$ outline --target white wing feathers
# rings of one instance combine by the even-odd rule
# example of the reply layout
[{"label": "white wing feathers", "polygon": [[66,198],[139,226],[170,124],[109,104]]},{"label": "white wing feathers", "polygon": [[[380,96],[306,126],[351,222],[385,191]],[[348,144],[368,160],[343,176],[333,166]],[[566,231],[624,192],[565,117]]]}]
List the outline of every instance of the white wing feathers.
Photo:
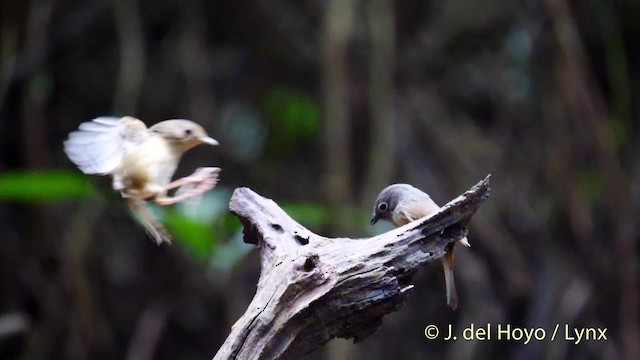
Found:
[{"label": "white wing feathers", "polygon": [[87,174],[110,174],[121,164],[124,156],[146,139],[148,135],[145,125],[140,120],[129,117],[120,118],[112,117],[98,117],[91,121],[80,124],[79,129],[71,133],[64,143],[64,150],[70,160],[76,164],[80,170]]}]

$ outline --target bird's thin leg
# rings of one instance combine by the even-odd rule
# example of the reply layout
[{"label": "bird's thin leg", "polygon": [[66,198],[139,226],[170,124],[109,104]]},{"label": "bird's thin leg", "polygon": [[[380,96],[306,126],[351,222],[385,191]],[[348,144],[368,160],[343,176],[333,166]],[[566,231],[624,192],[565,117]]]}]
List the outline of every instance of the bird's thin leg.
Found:
[{"label": "bird's thin leg", "polygon": [[199,168],[191,175],[177,180],[165,186],[165,190],[169,190],[179,186],[179,188],[174,197],[160,196],[155,199],[156,204],[163,206],[177,203],[186,199],[201,195],[215,187],[215,186],[219,180],[218,176],[221,168],[213,167],[206,167],[204,168]]}]

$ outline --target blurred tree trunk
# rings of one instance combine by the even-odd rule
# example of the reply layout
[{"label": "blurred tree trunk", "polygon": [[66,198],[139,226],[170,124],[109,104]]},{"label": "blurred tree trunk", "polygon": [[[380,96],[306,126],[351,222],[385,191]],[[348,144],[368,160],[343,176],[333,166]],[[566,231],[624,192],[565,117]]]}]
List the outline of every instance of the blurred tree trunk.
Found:
[{"label": "blurred tree trunk", "polygon": [[[638,318],[638,306],[640,294],[638,276],[639,267],[636,252],[637,244],[633,232],[633,221],[630,184],[622,162],[617,153],[612,119],[606,105],[605,97],[595,84],[596,82],[588,68],[588,55],[583,46],[574,17],[566,0],[546,0],[553,21],[555,34],[560,50],[559,55],[558,86],[565,99],[567,110],[576,121],[576,128],[582,127],[586,138],[595,155],[596,162],[593,166],[603,175],[604,192],[609,209],[608,219],[614,226],[612,231],[613,249],[609,257],[615,259],[616,269],[615,275],[620,293],[618,316],[621,326],[623,357],[630,359],[640,359],[640,324]],[[615,114],[624,119],[624,113],[628,110],[617,108],[623,113]],[[624,104],[624,101],[613,100],[613,104]],[[616,74],[610,74],[613,80],[617,79]],[[623,85],[619,91],[625,91]]]},{"label": "blurred tree trunk", "polygon": [[324,142],[326,154],[326,181],[325,185],[326,197],[331,207],[338,211],[331,221],[337,226],[336,231],[347,226],[347,221],[340,216],[340,209],[351,202],[352,190],[350,174],[351,174],[350,112],[349,105],[347,50],[352,36],[355,5],[355,0],[330,0],[325,6],[324,24],[322,50],[324,113]]},{"label": "blurred tree trunk", "polygon": [[140,98],[140,94],[145,71],[145,51],[143,30],[139,14],[137,1],[123,0],[114,0],[114,9],[115,25],[120,42],[120,62],[116,88],[113,101],[114,107],[114,113],[120,115],[136,115]]},{"label": "blurred tree trunk", "polygon": [[[325,194],[333,215],[330,220],[333,229],[338,233],[346,230],[350,222],[343,215],[347,212],[339,210],[351,203],[352,190],[351,177],[351,142],[349,97],[348,84],[348,47],[352,37],[356,1],[352,0],[330,0],[325,5],[325,9],[322,40],[322,61],[323,73],[322,78],[324,105],[324,143],[326,154],[326,172]],[[353,344],[347,341],[336,341],[330,343],[326,352],[327,359],[349,359],[355,357]]]},{"label": "blurred tree trunk", "polygon": [[181,63],[186,82],[186,89],[188,93],[189,105],[189,117],[204,123],[207,119],[213,119],[215,115],[216,105],[215,96],[212,85],[214,82],[211,75],[212,67],[211,54],[208,52],[206,39],[207,21],[202,3],[193,2],[184,7],[184,13],[182,23],[181,45],[179,53],[176,55]]},{"label": "blurred tree trunk", "polygon": [[[47,325],[34,329],[25,350],[25,358],[33,358],[46,357],[56,346],[56,340],[52,334],[65,331],[64,321],[60,311],[62,307],[62,295],[60,289],[56,284],[58,273],[45,268],[48,259],[61,259],[59,242],[51,241],[48,231],[51,218],[48,205],[32,204],[26,207],[25,213],[29,223],[38,225],[27,228],[25,238],[32,243],[31,247],[36,250],[35,275],[37,286],[32,286],[29,291],[35,294],[41,292],[47,295],[39,298],[38,304],[42,309],[41,322]],[[46,144],[47,121],[45,119],[46,104],[51,94],[47,82],[50,75],[46,64],[42,64],[25,78],[21,96],[23,116],[19,124],[21,137],[20,152],[24,156],[20,161],[22,167],[28,169],[38,169],[48,164],[50,159]],[[21,56],[16,63],[37,57],[46,51],[49,44],[48,34],[50,27],[53,1],[29,1],[24,37],[22,44]]]},{"label": "blurred tree trunk", "polygon": [[395,66],[395,21],[393,3],[389,0],[374,0],[366,2],[369,28],[371,54],[370,59],[370,91],[369,102],[371,121],[371,149],[363,199],[368,207],[381,189],[390,183],[393,177],[395,153],[396,134],[395,127],[395,88],[394,84]]}]

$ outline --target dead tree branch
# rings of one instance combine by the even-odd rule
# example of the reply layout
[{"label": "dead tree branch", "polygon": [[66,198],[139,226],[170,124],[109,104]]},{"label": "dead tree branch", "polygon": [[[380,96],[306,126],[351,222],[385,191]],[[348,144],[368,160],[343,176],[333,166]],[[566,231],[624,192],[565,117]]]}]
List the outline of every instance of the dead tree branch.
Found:
[{"label": "dead tree branch", "polygon": [[328,238],[314,234],[291,218],[273,201],[265,198],[246,188],[236,188],[229,205],[230,209],[243,223],[245,242],[258,245],[261,253],[261,274],[256,294],[246,312],[234,325],[229,336],[213,359],[282,359],[298,357],[320,347],[334,337],[363,339],[375,332],[381,324],[383,316],[400,308],[413,288],[410,282],[415,271],[423,265],[444,255],[444,246],[467,235],[466,224],[489,194],[489,175],[470,190],[447,204],[438,212],[402,227],[368,239]]}]

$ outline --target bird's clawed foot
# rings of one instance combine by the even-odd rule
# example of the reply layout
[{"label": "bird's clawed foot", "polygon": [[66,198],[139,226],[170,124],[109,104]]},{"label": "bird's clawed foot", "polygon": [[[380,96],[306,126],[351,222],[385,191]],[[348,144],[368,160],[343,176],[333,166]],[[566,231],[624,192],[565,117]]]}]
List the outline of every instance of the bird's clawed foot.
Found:
[{"label": "bird's clawed foot", "polygon": [[165,187],[165,191],[178,187],[179,187],[174,196],[170,197],[161,197],[155,199],[155,203],[161,206],[169,205],[177,203],[189,198],[193,198],[198,197],[215,187],[219,180],[219,174],[221,169],[217,167],[202,167],[204,168],[199,168],[191,175],[181,178],[170,183]]}]

